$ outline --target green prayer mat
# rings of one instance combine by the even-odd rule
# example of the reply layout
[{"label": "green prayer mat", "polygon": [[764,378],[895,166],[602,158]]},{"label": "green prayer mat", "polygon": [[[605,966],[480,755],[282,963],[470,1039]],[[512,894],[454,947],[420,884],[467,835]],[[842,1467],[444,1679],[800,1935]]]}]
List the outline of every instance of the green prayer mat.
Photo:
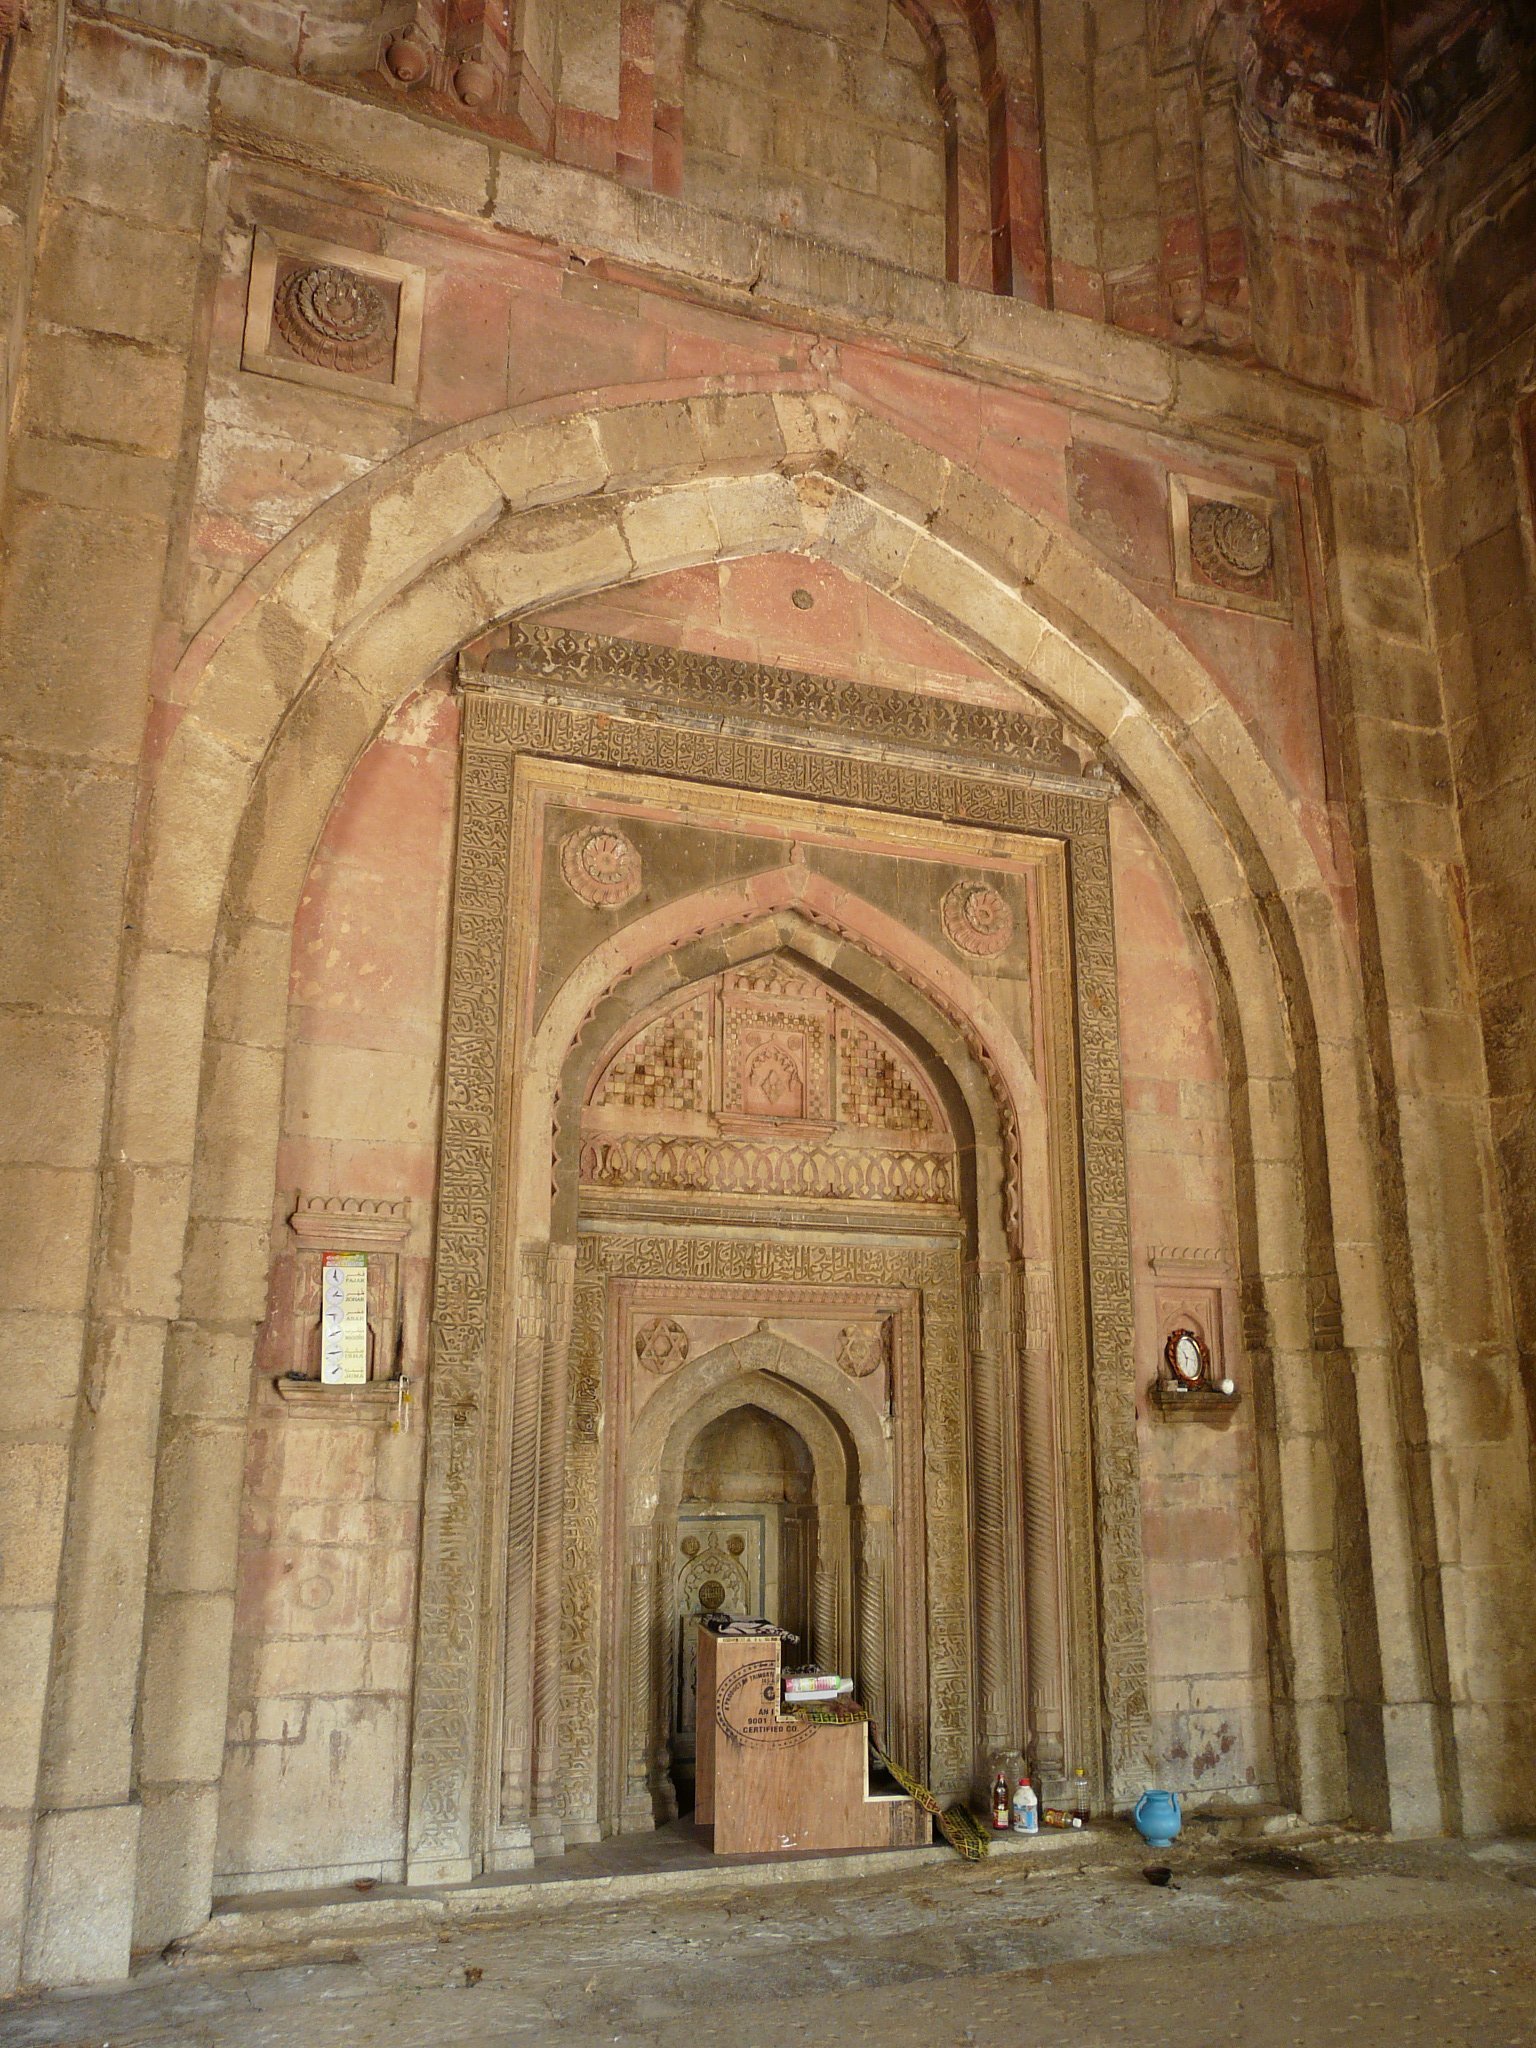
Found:
[{"label": "green prayer mat", "polygon": [[786,1700],[784,1711],[787,1715],[807,1723],[818,1725],[855,1725],[869,1722],[869,1715],[866,1709],[852,1700],[836,1699],[819,1701]]},{"label": "green prayer mat", "polygon": [[937,1799],[928,1787],[893,1761],[871,1740],[871,1753],[876,1762],[887,1771],[907,1795],[935,1819],[943,1836],[962,1858],[969,1861],[982,1860],[990,1851],[990,1838],[980,1821],[961,1802],[942,1810]]}]

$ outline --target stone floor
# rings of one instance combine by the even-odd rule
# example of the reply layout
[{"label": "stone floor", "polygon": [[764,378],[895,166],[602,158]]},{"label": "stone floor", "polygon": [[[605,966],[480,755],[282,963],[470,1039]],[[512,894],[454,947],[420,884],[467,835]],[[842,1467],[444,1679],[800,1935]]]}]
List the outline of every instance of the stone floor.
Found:
[{"label": "stone floor", "polygon": [[475,1911],[439,1924],[380,1931],[362,1902],[318,1939],[274,1942],[262,1914],[222,1923],[216,1940],[234,1943],[259,1931],[266,1945],[152,1959],[125,1988],[49,1995],[0,2008],[0,2042],[16,2048],[517,2048],[647,2044],[649,2048],[1024,2048],[1025,2043],[1138,2044],[1138,2048],[1271,2048],[1346,2041],[1356,2048],[1523,2048],[1536,2042],[1536,1843],[1392,1845],[1365,1841],[1204,1843],[1168,1854],[1174,1884],[1158,1889],[1142,1875],[1149,1858],[1127,1834],[1102,1829],[1067,1856],[917,1864],[833,1881],[765,1883],[738,1869],[717,1889],[618,1897],[596,1885],[591,1902],[526,1898],[517,1912]]}]

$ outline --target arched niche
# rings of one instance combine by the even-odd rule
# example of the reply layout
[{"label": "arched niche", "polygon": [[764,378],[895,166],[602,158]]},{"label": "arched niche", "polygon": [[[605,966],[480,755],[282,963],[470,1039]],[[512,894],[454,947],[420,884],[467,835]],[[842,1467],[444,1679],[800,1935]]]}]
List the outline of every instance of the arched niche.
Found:
[{"label": "arched niche", "polygon": [[[813,1354],[763,1328],[749,1336],[722,1344],[680,1370],[644,1410],[621,1455],[627,1468],[625,1543],[610,1598],[627,1589],[631,1609],[613,1633],[616,1693],[624,1702],[622,1783],[599,1793],[613,1824],[644,1827],[676,1810],[669,1707],[680,1697],[679,1659],[687,1656],[675,1593],[680,1562],[675,1553],[690,1457],[710,1432],[747,1410],[769,1418],[805,1450],[809,1482],[800,1526],[810,1537],[795,1657],[856,1676],[882,1734],[885,1726],[885,1578],[864,1561],[889,1535],[890,1448],[851,1393]],[[650,1617],[649,1630],[636,1627],[637,1605]],[[636,1596],[648,1570],[652,1580],[650,1597]]]},{"label": "arched niche", "polygon": [[[648,1400],[630,1441],[622,1391],[629,1339],[602,1302],[591,1303],[582,1261],[614,1256],[613,1236],[583,1234],[583,1119],[622,1055],[710,978],[772,961],[853,1010],[904,1058],[956,1150],[956,1202],[941,1245],[866,1248],[884,1280],[892,1326],[893,1453],[881,1417],[834,1364],[792,1344],[793,1378],[848,1436],[860,1482],[846,1509],[819,1513],[817,1656],[855,1674],[900,1754],[959,1794],[999,1748],[1018,1748],[1031,1711],[1045,1752],[1093,1754],[1099,1740],[1097,1640],[1092,1595],[1074,1607],[1055,1592],[1064,1570],[1055,1474],[1059,1462],[1085,1473],[1090,1456],[1083,1399],[1053,1398],[1054,1331],[1025,1342],[1020,1239],[1048,1255],[1054,1232],[1045,1109],[1030,1063],[978,986],[919,939],[797,861],[739,888],[724,884],[681,899],[627,927],[622,961],[608,948],[577,964],[551,999],[522,1059],[515,1155],[522,1160],[515,1255],[546,1276],[576,1268],[570,1386],[581,1389],[563,1472],[551,1427],[549,1356],[566,1338],[553,1297],[538,1353],[545,1425],[536,1498],[547,1505],[566,1487],[577,1504],[559,1529],[516,1486],[508,1531],[503,1789],[506,1854],[520,1851],[511,1801],[525,1782],[533,1846],[571,1840],[664,1819],[672,1809],[665,1736],[655,1705],[671,1695],[668,1544],[681,1483],[675,1471],[661,1500],[663,1424],[693,1409],[709,1374],[738,1377],[750,1349],[779,1344],[765,1333],[716,1347]],[[536,1701],[558,1657],[565,1698],[584,1697],[562,1725],[598,1761],[573,1771],[572,1753],[541,1769]],[[602,1486],[595,1445],[599,1436],[629,1495],[620,1557],[610,1536],[604,1568],[583,1552]],[[1092,1559],[1092,1510],[1085,1482],[1072,1503],[1078,1558]],[[539,1612],[579,1617],[557,1643],[537,1626]],[[665,1254],[637,1237],[630,1252],[644,1267]],[[598,1606],[606,1614],[600,1649],[586,1618]],[[836,1265],[840,1248],[825,1242],[813,1256]],[[1058,1146],[1075,1154],[1076,1133],[1058,1131]],[[886,1236],[900,1239],[904,1220],[893,1212]],[[1027,1519],[1018,1502],[1021,1487],[1037,1505]],[[563,1574],[560,1599],[538,1587]],[[727,1388],[714,1413],[743,1397]]]}]

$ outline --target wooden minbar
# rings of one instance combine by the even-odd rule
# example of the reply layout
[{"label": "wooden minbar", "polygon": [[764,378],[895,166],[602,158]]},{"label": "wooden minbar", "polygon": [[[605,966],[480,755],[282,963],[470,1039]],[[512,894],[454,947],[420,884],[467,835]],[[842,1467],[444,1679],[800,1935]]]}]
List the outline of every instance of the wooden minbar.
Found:
[{"label": "wooden minbar", "polygon": [[698,1640],[698,1700],[695,1822],[713,1828],[713,1849],[720,1856],[790,1851],[891,1848],[925,1844],[932,1838],[929,1816],[904,1794],[871,1794],[869,1783],[869,1732],[866,1722],[832,1724],[812,1722],[781,1712],[781,1647],[777,1638],[722,1636],[701,1628]]}]

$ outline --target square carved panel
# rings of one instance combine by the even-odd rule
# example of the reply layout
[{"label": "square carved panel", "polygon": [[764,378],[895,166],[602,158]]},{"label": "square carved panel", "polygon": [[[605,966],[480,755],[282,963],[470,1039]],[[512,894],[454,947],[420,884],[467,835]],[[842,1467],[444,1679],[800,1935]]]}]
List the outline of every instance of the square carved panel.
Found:
[{"label": "square carved panel", "polygon": [[278,230],[255,231],[241,366],[243,370],[406,407],[415,403],[421,342],[425,273],[415,265]]},{"label": "square carved panel", "polygon": [[1283,619],[1291,613],[1285,520],[1278,500],[1213,481],[1174,475],[1170,477],[1170,509],[1177,594],[1186,599]]}]

